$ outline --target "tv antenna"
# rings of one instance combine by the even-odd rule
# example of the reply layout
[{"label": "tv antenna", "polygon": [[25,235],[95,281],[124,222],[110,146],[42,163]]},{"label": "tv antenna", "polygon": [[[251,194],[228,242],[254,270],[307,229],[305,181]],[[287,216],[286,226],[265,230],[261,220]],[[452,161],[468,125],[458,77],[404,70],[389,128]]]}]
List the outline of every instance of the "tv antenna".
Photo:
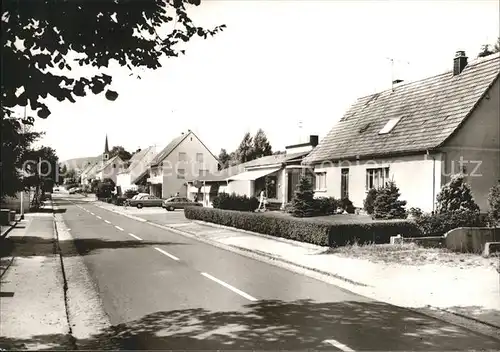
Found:
[{"label": "tv antenna", "polygon": [[397,59],[388,57],[385,58],[391,62],[391,88],[393,92],[394,90],[395,83],[396,84],[403,82],[403,80],[401,79],[395,79],[394,70],[394,62],[406,64],[410,65],[410,62]]},{"label": "tv antenna", "polygon": [[303,121],[301,120],[298,121],[299,135],[299,141],[301,144],[302,140],[302,136],[303,126]]}]

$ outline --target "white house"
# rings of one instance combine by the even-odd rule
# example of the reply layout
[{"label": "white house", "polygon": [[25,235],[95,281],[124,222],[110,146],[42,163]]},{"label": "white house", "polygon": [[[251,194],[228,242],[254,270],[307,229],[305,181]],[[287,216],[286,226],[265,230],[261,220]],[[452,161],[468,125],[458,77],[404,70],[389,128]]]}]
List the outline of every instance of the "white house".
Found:
[{"label": "white house", "polygon": [[137,188],[136,182],[148,169],[149,165],[156,155],[156,146],[151,146],[147,148],[134,153],[128,163],[129,166],[125,169],[117,174],[117,178],[116,185],[121,188],[121,191],[124,192],[130,189],[136,190]]},{"label": "white house", "polygon": [[500,57],[496,54],[468,63],[464,51],[458,51],[453,61],[453,69],[448,72],[411,83],[398,85],[391,89],[358,99],[313,151],[304,159],[304,163],[314,168],[316,176],[316,196],[348,197],[356,207],[361,208],[369,188],[382,186],[388,179],[393,179],[401,191],[401,199],[406,200],[408,207],[418,207],[425,211],[432,211],[435,207],[436,195],[454,173],[464,173],[476,200],[482,211],[487,210],[487,195],[490,188],[500,180],[500,96],[499,85]]},{"label": "white house", "polygon": [[[265,191],[271,208],[283,208],[286,203],[290,202],[299,181],[300,174],[305,171],[307,172],[307,168],[301,165],[303,159],[318,143],[318,136],[311,135],[308,142],[287,146],[284,154],[266,156],[213,173],[206,176],[192,179],[189,183],[188,198],[193,199],[197,194],[205,206],[211,206],[212,199],[219,193],[225,193],[258,197],[261,191]],[[194,187],[194,180],[202,183],[201,193],[198,195],[198,188]]]},{"label": "white house", "polygon": [[149,176],[146,181],[150,184],[150,194],[163,198],[168,198],[177,193],[183,196],[187,196],[187,185],[186,181],[191,178],[217,171],[219,163],[217,159],[196,135],[190,129],[189,131],[175,138],[161,151],[155,156],[149,166]]}]

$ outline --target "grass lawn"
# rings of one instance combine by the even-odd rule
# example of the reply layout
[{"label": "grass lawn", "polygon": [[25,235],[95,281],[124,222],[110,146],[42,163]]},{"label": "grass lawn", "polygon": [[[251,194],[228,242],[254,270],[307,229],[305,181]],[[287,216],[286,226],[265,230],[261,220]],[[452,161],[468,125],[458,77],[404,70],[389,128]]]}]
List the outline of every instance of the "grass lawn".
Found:
[{"label": "grass lawn", "polygon": [[[385,222],[390,221],[398,222],[403,220],[374,220],[368,215],[344,214],[336,214],[334,215],[318,216],[306,218],[293,218],[296,219],[303,219],[306,221],[314,221],[314,220],[327,222],[339,224],[354,223],[373,223],[383,221]],[[272,216],[289,218],[293,216],[290,214],[279,211],[269,211],[269,212],[262,213],[267,216]]]},{"label": "grass lawn", "polygon": [[372,244],[362,245],[357,244],[329,249],[324,254],[333,254],[352,258],[365,259],[374,262],[390,264],[417,265],[434,264],[458,267],[462,268],[484,266],[488,267],[492,266],[500,270],[500,257],[495,257],[485,258],[477,254],[461,253],[456,253],[446,249],[436,248],[424,248],[413,243],[396,245],[384,244],[376,245]]}]

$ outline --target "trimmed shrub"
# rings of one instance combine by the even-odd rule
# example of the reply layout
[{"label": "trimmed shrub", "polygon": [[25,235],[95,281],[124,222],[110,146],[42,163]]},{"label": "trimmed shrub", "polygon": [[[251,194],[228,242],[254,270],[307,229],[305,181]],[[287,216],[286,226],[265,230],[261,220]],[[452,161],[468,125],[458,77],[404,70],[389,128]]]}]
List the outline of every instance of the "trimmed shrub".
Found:
[{"label": "trimmed shrub", "polygon": [[229,210],[246,211],[253,211],[258,208],[259,202],[255,196],[250,198],[245,195],[243,196],[236,195],[235,193],[229,194],[225,193],[221,193],[212,200],[212,204],[214,208]]},{"label": "trimmed shrub", "polygon": [[340,202],[340,208],[350,214],[354,214],[355,212],[355,208],[352,202],[349,198],[342,198]]},{"label": "trimmed shrub", "polygon": [[381,188],[377,191],[377,195],[374,202],[374,207],[373,212],[374,218],[379,219],[405,219],[407,215],[405,208],[407,202],[399,199],[400,195],[399,190],[394,181],[388,181],[385,186]]},{"label": "trimmed shrub", "polygon": [[399,234],[405,237],[414,237],[420,235],[419,230],[414,223],[407,221],[393,221],[366,223],[346,223],[340,224],[308,218],[298,218],[262,213],[249,213],[218,209],[195,207],[186,207],[184,212],[187,219],[199,220],[259,233],[324,246],[340,246],[355,243],[390,243],[390,237]]},{"label": "trimmed shrub", "polygon": [[339,202],[333,197],[320,197],[314,199],[314,214],[319,216],[324,215],[328,215],[335,214],[337,209],[339,205]]},{"label": "trimmed shrub", "polygon": [[441,236],[453,229],[461,227],[478,227],[485,226],[484,219],[481,218],[479,213],[471,210],[464,209],[462,210],[458,210],[451,212],[432,214],[425,214],[419,217],[414,220],[421,232],[425,236]]},{"label": "trimmed shrub", "polygon": [[451,177],[450,182],[443,186],[440,192],[437,196],[437,212],[440,213],[450,212],[460,210],[469,210],[475,212],[479,212],[479,207],[474,201],[470,187],[465,181],[464,175],[459,174]]},{"label": "trimmed shrub", "polygon": [[364,210],[368,213],[366,214],[372,215],[374,211],[374,203],[378,192],[376,188],[371,188],[368,192],[365,200],[364,201]]},{"label": "trimmed shrub", "polygon": [[500,224],[500,183],[491,188],[488,197],[488,201],[490,209],[489,208],[488,216],[490,221],[492,225],[496,225]]}]

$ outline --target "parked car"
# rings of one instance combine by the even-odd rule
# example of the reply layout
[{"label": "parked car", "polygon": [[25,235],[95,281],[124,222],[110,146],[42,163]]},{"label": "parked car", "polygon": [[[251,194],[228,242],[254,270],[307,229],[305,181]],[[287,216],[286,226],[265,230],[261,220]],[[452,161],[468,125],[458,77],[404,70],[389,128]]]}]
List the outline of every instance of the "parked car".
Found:
[{"label": "parked car", "polygon": [[156,197],[152,195],[143,195],[135,199],[132,199],[128,200],[127,204],[131,206],[134,206],[140,209],[144,207],[153,207],[158,206],[158,207],[162,206],[163,200],[160,198]]},{"label": "parked car", "polygon": [[136,200],[142,197],[150,195],[147,193],[140,193],[136,195],[131,198],[126,199],[123,204],[127,206],[130,205],[130,201],[132,200]]},{"label": "parked car", "polygon": [[71,188],[69,191],[69,194],[81,193],[82,191],[82,189],[78,187],[73,187],[75,188]]},{"label": "parked car", "polygon": [[169,211],[173,211],[176,209],[183,209],[188,206],[202,206],[202,204],[195,202],[183,197],[173,197],[168,199],[164,200],[161,206],[165,209]]}]

